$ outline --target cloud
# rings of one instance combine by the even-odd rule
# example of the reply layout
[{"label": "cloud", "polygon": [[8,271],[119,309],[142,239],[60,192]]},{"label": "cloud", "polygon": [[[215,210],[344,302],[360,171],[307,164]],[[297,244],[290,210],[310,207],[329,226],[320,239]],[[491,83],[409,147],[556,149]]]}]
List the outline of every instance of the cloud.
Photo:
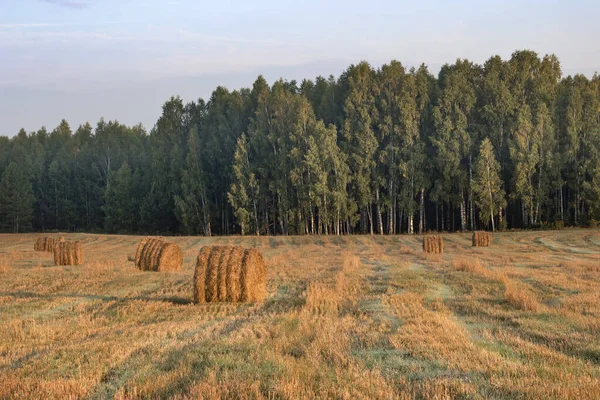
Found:
[{"label": "cloud", "polygon": [[61,27],[65,26],[65,24],[43,23],[12,23],[10,24],[0,24],[0,29],[8,29],[31,28],[38,28],[57,27]]},{"label": "cloud", "polygon": [[94,0],[42,0],[42,1],[64,7],[75,9],[83,9],[88,7],[93,1]]}]

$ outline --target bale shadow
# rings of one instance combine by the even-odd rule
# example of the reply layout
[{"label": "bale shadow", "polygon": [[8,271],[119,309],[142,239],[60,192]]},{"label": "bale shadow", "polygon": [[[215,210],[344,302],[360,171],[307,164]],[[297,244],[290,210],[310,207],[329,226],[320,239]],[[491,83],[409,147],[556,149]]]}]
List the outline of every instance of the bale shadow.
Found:
[{"label": "bale shadow", "polygon": [[167,302],[176,305],[188,305],[193,303],[192,299],[175,296],[161,296],[157,297],[143,296],[122,297],[111,295],[80,294],[76,293],[41,294],[32,292],[19,291],[17,292],[0,292],[0,296],[9,296],[17,298],[40,299],[47,299],[49,300],[61,298],[72,298],[90,300],[115,301],[124,302],[131,300],[136,300],[158,302]]}]

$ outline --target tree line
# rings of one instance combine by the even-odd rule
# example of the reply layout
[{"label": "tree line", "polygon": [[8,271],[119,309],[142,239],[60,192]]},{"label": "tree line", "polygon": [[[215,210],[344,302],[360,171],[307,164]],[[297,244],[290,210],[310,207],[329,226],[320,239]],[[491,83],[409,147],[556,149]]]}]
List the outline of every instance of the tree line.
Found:
[{"label": "tree line", "polygon": [[533,51],[517,51],[506,61],[495,55],[481,65],[463,59],[443,66],[436,78],[425,65],[408,69],[396,60],[375,69],[365,62],[350,66],[341,76],[298,81],[279,80],[270,85],[259,75],[252,87],[233,91],[218,86],[208,100],[185,103],[177,96],[164,103],[161,116],[149,133],[140,125],[131,127],[102,119],[93,128],[88,122],[74,131],[64,119],[51,133],[44,128],[30,134],[22,130],[12,138],[0,137],[0,221],[3,231],[101,231],[125,233],[218,234],[372,234],[421,233],[432,229],[441,231],[595,225],[600,218],[600,76],[562,76],[559,60],[553,55],[539,56]]}]

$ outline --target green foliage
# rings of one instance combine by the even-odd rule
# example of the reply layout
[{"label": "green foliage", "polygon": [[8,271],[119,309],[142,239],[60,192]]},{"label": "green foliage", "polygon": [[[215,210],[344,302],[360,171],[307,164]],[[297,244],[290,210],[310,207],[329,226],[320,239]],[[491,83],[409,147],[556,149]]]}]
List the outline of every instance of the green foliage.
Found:
[{"label": "green foliage", "polygon": [[0,182],[0,221],[4,227],[15,233],[26,231],[30,229],[33,211],[33,205],[34,199],[32,186],[26,174],[20,166],[12,161],[6,168],[2,174]]},{"label": "green foliage", "polygon": [[188,141],[187,154],[185,166],[182,172],[182,195],[175,195],[175,203],[177,215],[189,235],[201,233],[207,236],[211,235],[210,207],[206,185],[206,177],[201,165],[200,153],[201,151],[199,135],[195,126],[190,133]]},{"label": "green foliage", "polygon": [[136,211],[136,203],[131,169],[125,161],[118,170],[110,174],[107,187],[105,193],[105,202],[103,208],[105,215],[105,228],[110,232],[117,232],[121,233],[126,232],[135,228],[139,219]]},{"label": "green foliage", "polygon": [[500,166],[496,159],[490,139],[486,138],[482,143],[480,148],[478,157],[474,167],[474,178],[472,183],[472,187],[475,197],[475,201],[480,211],[480,217],[482,221],[491,221],[492,230],[495,230],[495,223],[494,219],[501,208],[506,207],[505,192],[502,188],[502,181],[500,177]]},{"label": "green foliage", "polygon": [[[252,173],[248,152],[248,145],[246,135],[242,134],[238,140],[234,156],[233,167],[233,181],[228,196],[229,201],[234,209],[234,213],[241,230],[242,235],[246,234],[252,231],[258,235],[260,231],[259,227],[257,206],[259,191],[259,186],[253,171]],[[251,218],[252,216],[253,231],[251,227]]]},{"label": "green foliage", "polygon": [[[397,60],[376,69],[365,62],[350,66],[341,76],[296,82],[281,79],[270,84],[260,75],[251,87],[233,91],[218,86],[207,102],[201,99],[187,103],[175,96],[165,103],[158,121],[148,134],[142,126],[127,127],[116,121],[100,120],[95,127],[85,123],[73,131],[64,119],[54,130],[20,131],[13,138],[0,137],[0,172],[6,179],[0,213],[5,231],[20,229],[86,231],[210,234],[268,234],[415,233],[430,229],[445,230],[465,229],[489,221],[493,228],[551,226],[554,221],[564,221],[567,226],[584,226],[600,219],[600,78],[579,75],[562,78],[559,60],[553,55],[539,56],[534,51],[517,51],[506,61],[495,55],[480,66],[465,59],[444,65],[436,78],[423,66],[409,71]],[[16,192],[27,200],[17,208],[7,187],[16,187],[16,181],[25,182]]]}]

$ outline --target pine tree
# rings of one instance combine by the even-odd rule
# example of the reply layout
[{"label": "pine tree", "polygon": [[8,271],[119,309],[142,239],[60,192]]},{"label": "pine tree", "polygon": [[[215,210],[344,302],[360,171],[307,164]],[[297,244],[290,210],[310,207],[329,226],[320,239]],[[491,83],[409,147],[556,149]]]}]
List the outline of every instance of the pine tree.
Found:
[{"label": "pine tree", "polygon": [[207,236],[211,236],[212,232],[211,230],[210,207],[207,191],[205,174],[202,168],[200,156],[200,142],[198,133],[195,126],[190,133],[188,141],[188,152],[184,169],[182,172],[182,196],[175,195],[175,205],[177,209],[177,214],[188,233],[193,234],[200,232]]},{"label": "pine tree", "polygon": [[252,172],[248,151],[248,145],[246,135],[242,134],[237,143],[233,163],[233,181],[228,196],[229,201],[233,208],[236,219],[240,226],[242,235],[249,233],[252,229],[251,222],[252,221],[255,234],[259,236],[258,203],[259,185],[253,170]]},{"label": "pine tree", "polygon": [[35,200],[31,183],[26,174],[20,166],[12,161],[6,168],[2,174],[0,182],[0,217],[3,227],[10,229],[12,232],[17,233],[30,229],[33,212],[33,204]]},{"label": "pine tree", "polygon": [[108,186],[105,193],[105,202],[103,209],[105,216],[105,228],[111,232],[124,232],[135,229],[136,223],[138,216],[133,190],[132,170],[125,161],[120,168],[109,176]]}]

